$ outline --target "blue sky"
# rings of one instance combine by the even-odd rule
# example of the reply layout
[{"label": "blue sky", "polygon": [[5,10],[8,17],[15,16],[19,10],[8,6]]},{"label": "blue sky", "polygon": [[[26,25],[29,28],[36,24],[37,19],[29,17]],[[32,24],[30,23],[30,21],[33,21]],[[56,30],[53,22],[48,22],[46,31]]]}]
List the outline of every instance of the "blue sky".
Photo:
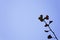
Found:
[{"label": "blue sky", "polygon": [[[44,28],[45,29],[43,25],[45,25],[39,21],[38,18],[40,15],[41,14],[43,14],[45,17],[45,15],[49,15],[50,16],[50,20],[51,20],[55,21],[50,25],[53,30],[58,38],[59,40],[60,36],[60,33],[59,35],[60,31],[59,32],[60,28],[59,25],[60,27],[60,17],[59,19],[60,15],[60,0],[0,0],[0,40],[49,40],[46,38],[48,34],[44,32]],[[55,39],[50,39],[53,40]]]}]

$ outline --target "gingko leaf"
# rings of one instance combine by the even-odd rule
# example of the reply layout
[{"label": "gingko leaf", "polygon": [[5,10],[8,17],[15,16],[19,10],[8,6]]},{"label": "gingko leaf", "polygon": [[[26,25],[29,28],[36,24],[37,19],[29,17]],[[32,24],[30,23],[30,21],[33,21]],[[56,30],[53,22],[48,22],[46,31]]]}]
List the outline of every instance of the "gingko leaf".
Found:
[{"label": "gingko leaf", "polygon": [[53,37],[50,35],[49,34],[47,38],[50,39]]},{"label": "gingko leaf", "polygon": [[49,21],[49,25],[50,24],[54,21]]},{"label": "gingko leaf", "polygon": [[49,25],[50,24],[45,24],[45,27],[48,27]]},{"label": "gingko leaf", "polygon": [[43,16],[44,15],[40,15],[40,17],[38,18],[42,23],[44,21]]},{"label": "gingko leaf", "polygon": [[47,14],[46,17],[43,19],[49,20],[49,16]]},{"label": "gingko leaf", "polygon": [[45,32],[49,32],[49,30],[44,30]]}]

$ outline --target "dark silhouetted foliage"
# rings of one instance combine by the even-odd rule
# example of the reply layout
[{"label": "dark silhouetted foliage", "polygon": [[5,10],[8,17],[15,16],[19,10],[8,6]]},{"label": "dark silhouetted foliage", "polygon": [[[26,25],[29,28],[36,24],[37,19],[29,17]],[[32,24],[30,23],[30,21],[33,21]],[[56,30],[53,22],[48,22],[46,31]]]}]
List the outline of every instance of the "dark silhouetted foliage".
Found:
[{"label": "dark silhouetted foliage", "polygon": [[45,32],[49,32],[49,30],[44,30]]},{"label": "dark silhouetted foliage", "polygon": [[49,25],[50,24],[45,24],[45,27],[48,27]]},{"label": "dark silhouetted foliage", "polygon": [[47,38],[50,39],[53,37],[50,35],[49,34]]},{"label": "dark silhouetted foliage", "polygon": [[[48,27],[50,29],[48,30],[44,30],[46,33],[50,31],[51,31],[56,39],[57,40],[58,40],[58,39],[55,34],[52,30],[49,25],[54,21],[49,21],[49,23],[48,25],[46,21],[47,20],[49,20],[49,16],[47,14],[46,17],[43,18],[43,15],[39,15],[41,16],[38,18],[40,21],[45,23],[44,27]],[[54,38],[50,35],[49,34],[47,38],[49,39]],[[46,20],[45,20],[45,19],[46,19]]]},{"label": "dark silhouetted foliage", "polygon": [[40,15],[40,17],[38,18],[42,23],[44,21],[43,16],[44,15]]},{"label": "dark silhouetted foliage", "polygon": [[50,24],[54,21],[49,21],[49,25]]},{"label": "dark silhouetted foliage", "polygon": [[47,14],[46,17],[43,19],[49,20],[49,16]]}]

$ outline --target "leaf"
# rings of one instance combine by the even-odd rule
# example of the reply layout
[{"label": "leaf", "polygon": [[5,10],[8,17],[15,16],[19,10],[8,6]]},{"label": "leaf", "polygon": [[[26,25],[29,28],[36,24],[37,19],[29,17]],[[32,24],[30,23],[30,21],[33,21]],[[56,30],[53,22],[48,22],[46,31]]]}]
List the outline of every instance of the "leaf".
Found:
[{"label": "leaf", "polygon": [[49,25],[50,24],[45,24],[45,27],[48,27]]},{"label": "leaf", "polygon": [[47,14],[46,17],[43,19],[49,20],[49,16]]},{"label": "leaf", "polygon": [[53,37],[50,35],[49,34],[47,38],[50,39]]},{"label": "leaf", "polygon": [[49,32],[49,30],[44,30],[45,32]]},{"label": "leaf", "polygon": [[49,21],[49,25],[50,24],[54,21]]},{"label": "leaf", "polygon": [[38,18],[42,23],[44,21],[43,16],[44,15],[40,15],[40,17]]}]

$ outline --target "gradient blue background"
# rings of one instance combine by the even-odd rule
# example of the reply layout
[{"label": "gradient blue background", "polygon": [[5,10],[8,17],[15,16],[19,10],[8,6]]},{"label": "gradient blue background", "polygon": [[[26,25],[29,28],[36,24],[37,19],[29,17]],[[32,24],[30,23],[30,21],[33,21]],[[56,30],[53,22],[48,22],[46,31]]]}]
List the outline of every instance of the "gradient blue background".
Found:
[{"label": "gradient blue background", "polygon": [[[44,30],[45,29],[47,28],[44,28],[44,23],[41,23],[38,19],[38,18],[40,15],[41,14],[45,15],[44,16],[48,14],[50,16],[50,20],[51,20],[55,21],[50,25],[53,30],[58,38],[60,40],[60,0],[0,0],[0,40],[48,40],[47,37],[48,33],[45,33]],[[52,39],[50,40],[54,40],[56,39]],[[51,34],[50,31],[49,34]]]}]

